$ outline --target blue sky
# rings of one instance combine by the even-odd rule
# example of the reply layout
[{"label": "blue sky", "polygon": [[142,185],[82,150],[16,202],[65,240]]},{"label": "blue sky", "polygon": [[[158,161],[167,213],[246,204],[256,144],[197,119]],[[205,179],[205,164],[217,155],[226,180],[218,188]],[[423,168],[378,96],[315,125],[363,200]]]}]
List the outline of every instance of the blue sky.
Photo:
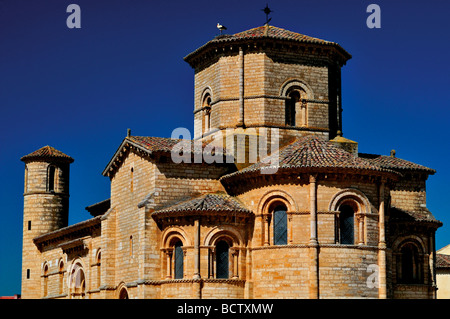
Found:
[{"label": "blue sky", "polygon": [[[109,179],[100,174],[131,127],[133,135],[170,137],[172,130],[178,127],[193,129],[193,88],[194,72],[182,58],[217,35],[216,22],[226,25],[230,34],[265,24],[265,16],[262,10],[268,1],[217,1],[69,0],[0,0],[0,175],[1,181],[0,204],[0,295],[20,294],[24,165],[19,158],[45,145],[50,145],[73,157],[76,161],[71,165],[69,225],[92,217],[84,208],[109,197]],[[344,136],[358,142],[360,152],[388,155],[391,149],[395,149],[398,157],[436,169],[438,173],[427,180],[427,206],[444,225],[436,234],[436,249],[450,244],[450,218],[446,208],[450,190],[449,143],[450,112],[448,94],[450,66],[448,60],[450,23],[448,17],[450,1],[308,0],[276,0],[268,3],[273,11],[271,25],[338,43],[354,56],[342,70],[343,128]],[[69,29],[66,25],[66,8],[73,2],[81,7],[81,29]],[[381,29],[368,29],[366,8],[371,2],[381,6]]]}]

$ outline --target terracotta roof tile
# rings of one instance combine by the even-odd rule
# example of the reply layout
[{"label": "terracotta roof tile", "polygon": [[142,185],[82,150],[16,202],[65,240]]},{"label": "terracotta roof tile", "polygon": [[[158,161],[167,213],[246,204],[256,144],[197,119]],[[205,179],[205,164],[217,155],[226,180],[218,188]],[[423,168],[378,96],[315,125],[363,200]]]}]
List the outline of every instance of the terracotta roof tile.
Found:
[{"label": "terracotta roof tile", "polygon": [[[170,154],[173,150],[181,156],[187,155],[181,152],[189,148],[188,155],[199,154],[206,155],[206,154],[220,157],[226,157],[228,156],[225,149],[220,147],[216,147],[206,150],[205,149],[209,144],[205,142],[197,144],[195,140],[165,138],[163,137],[141,136],[127,136],[123,141],[110,161],[103,171],[103,175],[107,175],[110,170],[114,170],[113,166],[122,155],[122,151],[125,147],[132,146],[150,155],[154,153],[161,153]],[[173,147],[181,142],[188,143],[185,145],[181,143],[179,149]],[[223,158],[223,163],[229,163],[230,159]],[[202,162],[206,157],[201,156]]]},{"label": "terracotta roof tile", "polygon": [[105,214],[110,208],[110,199],[107,199],[102,201],[91,205],[84,208],[91,214],[91,215],[95,217],[101,215]]},{"label": "terracotta roof tile", "polygon": [[[151,152],[171,152],[174,146],[183,141],[189,144],[190,148],[193,153],[199,152],[203,152],[203,149],[209,144],[205,143],[201,143],[201,149],[196,147],[194,140],[189,140],[166,138],[161,137],[143,136],[130,136],[126,138],[130,141],[138,144],[147,150]],[[216,147],[215,146],[215,150],[220,152],[220,153],[225,155],[226,151],[224,148]]]},{"label": "terracotta roof tile", "polygon": [[[346,151],[336,146],[332,143],[321,139],[315,136],[307,136],[296,139],[293,143],[288,145],[259,162],[252,165],[240,171],[225,176],[224,178],[235,175],[244,174],[248,172],[255,172],[259,170],[267,170],[273,168],[281,169],[316,168],[334,168],[358,170],[365,170],[383,172],[392,172],[376,164],[361,158],[357,157]],[[278,156],[278,164],[272,166],[271,163],[277,163]]]},{"label": "terracotta roof tile", "polygon": [[73,162],[74,160],[73,158],[54,148],[50,146],[45,146],[29,154],[22,157],[21,158],[22,161],[29,161],[37,159],[51,159],[49,158],[64,160],[69,162]]},{"label": "terracotta roof tile", "polygon": [[347,61],[352,56],[337,43],[309,36],[294,32],[281,28],[269,25],[264,25],[231,35],[226,34],[224,35],[219,35],[185,57],[185,61],[188,61],[192,57],[207,47],[216,44],[246,40],[261,39],[268,39],[294,41],[301,43],[309,43],[329,46],[336,47],[345,57]]},{"label": "terracotta roof tile", "polygon": [[161,209],[153,213],[154,215],[158,215],[176,212],[227,212],[231,213],[235,212],[244,213],[250,214],[252,212],[246,208],[238,199],[229,195],[225,193],[214,193],[198,196],[200,197],[186,199],[182,199],[178,202],[166,208]]},{"label": "terracotta roof tile", "polygon": [[317,38],[286,30],[282,28],[277,27],[268,25],[268,26],[265,25],[231,35],[228,39],[235,38],[260,38],[265,37],[270,38],[285,39],[298,41],[303,42],[317,43],[324,44],[335,44],[335,43]]},{"label": "terracotta roof tile", "polygon": [[450,255],[440,254],[436,254],[436,268],[450,268]]},{"label": "terracotta roof tile", "polygon": [[382,155],[368,154],[360,153],[359,156],[373,163],[385,168],[389,169],[400,170],[404,171],[405,170],[412,170],[423,171],[433,175],[436,171],[435,170],[415,163],[395,157]]},{"label": "terracotta roof tile", "polygon": [[416,222],[428,222],[437,224],[442,225],[442,222],[438,221],[427,208],[424,207],[419,209],[413,210],[407,210],[399,208],[393,206],[390,209],[390,220],[395,221],[400,221],[409,222],[407,221]]}]

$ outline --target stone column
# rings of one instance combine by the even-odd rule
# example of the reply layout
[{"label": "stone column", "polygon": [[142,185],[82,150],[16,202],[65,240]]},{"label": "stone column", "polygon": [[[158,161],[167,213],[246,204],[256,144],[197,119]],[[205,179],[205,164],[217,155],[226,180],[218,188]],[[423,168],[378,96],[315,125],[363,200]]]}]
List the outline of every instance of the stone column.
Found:
[{"label": "stone column", "polygon": [[301,126],[307,126],[307,114],[306,109],[307,111],[307,105],[306,101],[301,101],[301,115],[302,117]]},{"label": "stone column", "polygon": [[319,248],[317,236],[317,175],[310,175],[310,240],[309,244],[310,248],[310,278],[309,297],[312,299],[319,299],[319,269],[318,265],[319,259]]},{"label": "stone column", "polygon": [[200,273],[200,247],[199,249],[200,241],[200,223],[199,219],[195,219],[194,224],[195,237],[194,240],[194,273],[193,278],[195,279],[199,279],[201,278]]},{"label": "stone column", "polygon": [[172,277],[172,256],[173,252],[171,249],[167,249],[165,253],[166,253],[166,279],[171,279]]},{"label": "stone column", "polygon": [[435,261],[435,233],[433,230],[430,235],[430,239],[429,244],[430,245],[429,250],[429,262],[431,274],[430,274],[432,290],[432,298],[435,299],[437,298],[437,287],[436,282]]},{"label": "stone column", "polygon": [[385,227],[385,199],[384,201],[385,193],[385,180],[383,180],[379,186],[379,241],[378,245],[379,251],[378,255],[379,277],[379,299],[387,299],[386,273],[387,269],[386,268],[386,250]]},{"label": "stone column", "polygon": [[293,221],[293,215],[291,213],[287,213],[288,227],[288,244],[292,244],[293,242],[293,224],[292,219]]},{"label": "stone column", "polygon": [[237,279],[239,278],[238,263],[239,250],[237,249],[231,249],[230,251],[232,258],[231,279]]},{"label": "stone column", "polygon": [[208,278],[214,278],[214,270],[216,266],[214,262],[216,258],[215,257],[215,247],[210,247],[209,250],[209,259],[208,264],[209,262],[208,271]]},{"label": "stone column", "polygon": [[363,213],[359,213],[361,214],[358,214],[358,219],[357,217],[358,223],[358,245],[363,245],[364,243],[364,219],[365,217]]},{"label": "stone column", "polygon": [[270,234],[270,229],[269,225],[270,215],[266,214],[267,215],[263,215],[263,219],[264,223],[263,227],[264,227],[263,233],[264,235],[264,246],[269,246]]}]

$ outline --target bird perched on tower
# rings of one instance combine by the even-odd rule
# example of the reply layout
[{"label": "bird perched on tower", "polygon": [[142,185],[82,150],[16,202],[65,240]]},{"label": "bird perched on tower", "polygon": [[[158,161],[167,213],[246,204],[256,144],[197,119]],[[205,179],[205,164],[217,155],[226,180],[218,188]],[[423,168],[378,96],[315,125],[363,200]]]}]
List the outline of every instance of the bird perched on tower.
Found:
[{"label": "bird perched on tower", "polygon": [[227,30],[227,28],[219,23],[217,23],[217,27],[220,31],[221,36],[222,35],[222,31],[225,30]]}]

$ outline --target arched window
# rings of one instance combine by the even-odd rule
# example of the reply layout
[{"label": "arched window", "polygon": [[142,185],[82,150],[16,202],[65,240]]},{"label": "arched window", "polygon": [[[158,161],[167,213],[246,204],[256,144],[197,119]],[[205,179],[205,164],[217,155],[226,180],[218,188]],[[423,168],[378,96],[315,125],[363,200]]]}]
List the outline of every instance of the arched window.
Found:
[{"label": "arched window", "polygon": [[353,208],[349,205],[342,205],[339,210],[340,210],[339,218],[340,222],[339,229],[340,227],[340,244],[343,244],[350,245],[354,244],[354,212]]},{"label": "arched window", "polygon": [[285,205],[280,205],[276,206],[273,212],[273,241],[274,245],[286,245],[288,240],[287,233],[287,210]]},{"label": "arched window", "polygon": [[211,96],[208,92],[204,97],[203,99],[202,106],[204,110],[204,116],[202,126],[203,124],[203,131],[202,133],[204,134],[210,131],[211,127]]},{"label": "arched window", "polygon": [[49,271],[48,266],[49,265],[45,264],[44,269],[43,278],[44,282],[43,287],[43,293],[44,297],[48,295],[48,273]]},{"label": "arched window", "polygon": [[418,284],[423,283],[423,268],[420,256],[419,251],[416,245],[412,243],[407,243],[403,245],[400,251],[400,255],[401,257],[399,261],[401,265],[400,266],[400,271],[398,274],[398,278],[400,283],[411,284]]},{"label": "arched window", "polygon": [[50,192],[54,192],[55,190],[55,178],[56,176],[55,171],[55,166],[51,165],[50,165],[48,169],[48,191]]},{"label": "arched window", "polygon": [[219,240],[216,246],[216,278],[229,278],[229,244],[224,240]]},{"label": "arched window", "polygon": [[132,234],[129,238],[129,256],[132,257],[133,257],[133,238]]},{"label": "arched window", "polygon": [[134,169],[132,166],[130,173],[130,191],[133,192],[134,188]]},{"label": "arched window", "polygon": [[97,258],[97,286],[100,287],[101,285],[101,251],[98,251]]},{"label": "arched window", "polygon": [[61,260],[60,259],[59,266],[59,294],[62,294],[64,289],[64,262]]},{"label": "arched window", "polygon": [[70,273],[69,283],[70,293],[72,298],[76,298],[83,299],[85,296],[85,289],[86,285],[85,280],[85,273],[83,268],[80,262],[78,262],[74,264]]},{"label": "arched window", "polygon": [[184,275],[184,255],[182,246],[184,245],[181,243],[183,242],[179,241],[175,243],[174,248],[174,279],[182,279]]},{"label": "arched window", "polygon": [[123,287],[120,291],[119,295],[119,299],[129,299],[128,293],[126,289],[124,288]]},{"label": "arched window", "polygon": [[285,124],[291,126],[295,126],[296,124],[296,105],[299,103],[300,99],[300,95],[299,91],[295,90],[292,90],[288,95],[288,99],[286,100],[285,109]]}]

